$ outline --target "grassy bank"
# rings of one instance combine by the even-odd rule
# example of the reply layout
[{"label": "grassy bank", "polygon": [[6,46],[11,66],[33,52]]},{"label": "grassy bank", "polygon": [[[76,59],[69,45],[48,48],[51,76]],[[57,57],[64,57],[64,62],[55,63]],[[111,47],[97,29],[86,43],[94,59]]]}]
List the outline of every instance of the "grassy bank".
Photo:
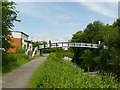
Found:
[{"label": "grassy bank", "polygon": [[35,56],[30,58],[30,60],[33,60],[41,57],[45,55],[43,53],[40,57],[40,55],[35,55]]},{"label": "grassy bank", "polygon": [[59,57],[63,54],[57,53],[58,54],[52,53],[51,53],[46,60],[39,68],[34,75],[29,85],[30,88],[118,88],[118,85],[120,85],[117,81],[113,81],[113,77],[111,76],[104,76],[92,75],[92,76],[88,74],[84,74],[84,70],[82,69],[81,69],[72,63],[68,61],[64,60],[61,58]]},{"label": "grassy bank", "polygon": [[3,53],[2,62],[2,74],[4,74],[22,65],[34,59],[40,58],[42,56],[35,56],[31,58],[30,58],[26,55],[24,54],[26,53]]}]

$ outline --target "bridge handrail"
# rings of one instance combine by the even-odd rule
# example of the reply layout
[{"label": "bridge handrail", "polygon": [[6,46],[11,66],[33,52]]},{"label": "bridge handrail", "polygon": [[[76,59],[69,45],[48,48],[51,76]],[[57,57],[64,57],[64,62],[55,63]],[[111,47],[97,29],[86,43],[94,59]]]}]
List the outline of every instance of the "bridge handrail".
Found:
[{"label": "bridge handrail", "polygon": [[[58,42],[56,43],[50,43],[42,45],[37,45],[39,46],[35,48],[32,56],[34,56],[36,50],[39,49],[51,48],[62,47],[80,47],[93,48],[99,48],[99,45],[101,44],[88,43],[74,42]],[[104,45],[103,48],[106,49],[107,49],[107,46]]]}]

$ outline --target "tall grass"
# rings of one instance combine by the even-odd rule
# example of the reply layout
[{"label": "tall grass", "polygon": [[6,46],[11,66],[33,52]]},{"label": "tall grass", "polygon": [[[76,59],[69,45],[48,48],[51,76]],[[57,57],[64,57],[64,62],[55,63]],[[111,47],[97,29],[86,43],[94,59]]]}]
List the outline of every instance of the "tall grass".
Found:
[{"label": "tall grass", "polygon": [[26,55],[23,53],[3,53],[2,62],[2,72],[3,74],[10,71],[11,70],[17,68],[17,67],[30,61],[30,60],[27,55]]},{"label": "tall grass", "polygon": [[120,83],[119,83],[115,80],[113,81],[114,78],[111,76],[105,75],[107,76],[102,76],[94,75],[84,74],[84,70],[73,64],[73,63],[62,59],[61,56],[63,54],[57,53],[58,54],[52,53],[51,53],[46,60],[39,68],[33,76],[33,77],[29,85],[30,88],[118,88],[118,87],[120,84]]}]

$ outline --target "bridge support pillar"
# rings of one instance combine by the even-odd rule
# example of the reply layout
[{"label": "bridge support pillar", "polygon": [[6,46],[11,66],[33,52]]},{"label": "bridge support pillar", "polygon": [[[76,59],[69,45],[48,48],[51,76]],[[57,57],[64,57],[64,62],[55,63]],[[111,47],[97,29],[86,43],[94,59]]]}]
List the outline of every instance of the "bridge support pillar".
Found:
[{"label": "bridge support pillar", "polygon": [[42,49],[38,50],[40,51],[40,57],[42,54]]}]

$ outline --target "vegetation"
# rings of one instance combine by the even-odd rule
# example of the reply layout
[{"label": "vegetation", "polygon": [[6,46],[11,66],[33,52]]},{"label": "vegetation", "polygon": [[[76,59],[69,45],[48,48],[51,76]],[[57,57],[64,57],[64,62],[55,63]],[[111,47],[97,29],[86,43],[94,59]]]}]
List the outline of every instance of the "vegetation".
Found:
[{"label": "vegetation", "polygon": [[28,55],[27,55],[24,53],[11,53],[3,52],[3,54],[2,61],[3,59],[2,64],[2,74],[6,73],[24,64],[32,60],[42,57],[43,55],[42,56],[36,55],[34,57],[30,57],[29,59]]},{"label": "vegetation", "polygon": [[29,57],[29,56],[25,54],[25,50],[26,52],[25,48],[18,48],[17,46],[16,53],[11,53],[3,52],[2,55],[3,55],[2,60],[2,74],[6,73],[24,64],[34,59],[36,59],[42,57],[43,55],[42,56],[36,55],[33,57]]},{"label": "vegetation", "polygon": [[[100,48],[96,49],[79,48],[72,48],[73,54],[74,52],[73,62],[74,62],[78,65],[85,69],[85,71],[87,71],[89,67],[90,71],[94,71],[98,70],[109,73],[111,72],[116,75],[120,76],[120,68],[119,70],[120,64],[120,23],[120,19],[118,19],[112,24],[114,25],[104,25],[103,23],[99,21],[95,21],[92,23],[88,24],[84,31],[79,31],[75,34],[74,34],[72,39],[71,42],[95,43],[98,43],[98,41],[101,41]],[[104,49],[103,46],[104,45],[105,45],[109,48],[108,49]]]},{"label": "vegetation", "polygon": [[[2,10],[2,22],[1,21],[0,23],[2,23],[2,46],[6,51],[11,47],[13,47],[10,43],[11,39],[10,39],[12,36],[11,31],[14,26],[14,22],[16,21],[19,22],[21,21],[17,19],[17,14],[19,13],[16,9],[15,5],[17,4],[13,2],[11,2],[6,1],[2,2],[2,8],[0,7]],[[16,54],[14,54],[10,53],[12,54],[5,52],[3,52],[2,55],[2,67],[3,73],[6,72],[7,72],[12,69],[13,69],[17,66],[22,64],[28,61],[27,58],[27,56],[23,54],[18,54],[20,55]]]},{"label": "vegetation", "polygon": [[49,49],[44,49],[43,48],[42,53],[47,53],[54,52],[59,51],[57,52],[63,51],[62,48],[47,48]]},{"label": "vegetation", "polygon": [[17,53],[25,53],[26,52],[26,48],[25,47],[23,48],[21,47],[17,47],[16,52]]},{"label": "vegetation", "polygon": [[51,53],[48,57],[39,68],[34,75],[29,85],[30,88],[118,88],[118,87],[120,84],[114,80],[113,82],[114,77],[106,75],[107,76],[94,75],[84,74],[84,70],[80,68],[71,62],[67,61],[62,58],[64,53],[60,53],[56,52],[58,53]]},{"label": "vegetation", "polygon": [[30,60],[33,60],[39,58],[43,56],[43,53],[40,57],[40,55],[35,55],[35,56],[30,58]]},{"label": "vegetation", "polygon": [[3,74],[12,70],[22,65],[23,64],[24,64],[30,61],[30,60],[27,55],[24,54],[26,53],[9,53],[3,52],[3,54],[2,61],[3,59],[2,64],[2,72]]},{"label": "vegetation", "polygon": [[15,5],[17,5],[13,2],[2,2],[2,37],[3,35],[2,41],[2,45],[5,50],[9,49],[9,48],[13,46],[7,41],[11,41],[10,37],[11,35],[11,31],[9,31],[13,28],[11,27],[15,27],[14,26],[13,22],[16,21],[20,22],[21,21],[17,19],[18,10],[17,12]]},{"label": "vegetation", "polygon": [[39,42],[41,41],[37,41],[33,43],[33,48],[37,47],[39,45],[48,44],[46,43],[48,42],[44,41]]}]

